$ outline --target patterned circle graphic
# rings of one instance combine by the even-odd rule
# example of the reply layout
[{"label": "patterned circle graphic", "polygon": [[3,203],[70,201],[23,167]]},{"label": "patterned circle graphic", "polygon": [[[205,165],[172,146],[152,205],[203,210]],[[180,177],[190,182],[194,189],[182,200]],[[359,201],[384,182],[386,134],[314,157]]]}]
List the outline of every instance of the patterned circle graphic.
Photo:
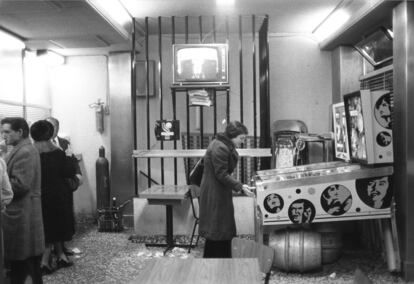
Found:
[{"label": "patterned circle graphic", "polygon": [[324,210],[329,214],[334,216],[338,216],[342,215],[347,212],[350,208],[352,204],[352,195],[349,189],[342,185],[338,184],[332,184],[323,191],[321,195],[321,205]]},{"label": "patterned circle graphic", "polygon": [[264,200],[263,205],[266,211],[273,214],[279,213],[283,208],[284,204],[283,198],[279,195],[274,193],[267,195],[265,199]]},{"label": "patterned circle graphic", "polygon": [[392,142],[392,138],[390,134],[384,131],[381,132],[377,134],[376,140],[377,144],[383,147],[385,147],[389,145]]},{"label": "patterned circle graphic", "polygon": [[375,104],[374,114],[375,118],[380,125],[385,128],[390,129],[392,128],[392,119],[393,105],[392,100],[391,93],[387,93],[380,97]]},{"label": "patterned circle graphic", "polygon": [[389,208],[391,203],[391,199],[393,194],[392,180],[392,176],[384,176],[380,177],[375,177],[360,179],[356,179],[356,187],[357,193],[360,199],[368,206],[372,208],[378,209]]},{"label": "patterned circle graphic", "polygon": [[308,200],[304,199],[298,199],[291,203],[289,207],[289,213],[288,211],[289,219],[294,223],[311,223],[313,220],[315,216],[316,212],[314,205]]}]

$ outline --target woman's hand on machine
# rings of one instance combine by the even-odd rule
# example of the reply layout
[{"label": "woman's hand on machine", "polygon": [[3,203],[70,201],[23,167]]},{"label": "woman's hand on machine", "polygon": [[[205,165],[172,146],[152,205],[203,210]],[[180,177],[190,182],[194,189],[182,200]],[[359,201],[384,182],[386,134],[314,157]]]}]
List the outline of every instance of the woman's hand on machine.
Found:
[{"label": "woman's hand on machine", "polygon": [[256,195],[249,189],[252,187],[247,186],[249,185],[243,184],[242,191],[245,195],[250,197],[254,197]]}]

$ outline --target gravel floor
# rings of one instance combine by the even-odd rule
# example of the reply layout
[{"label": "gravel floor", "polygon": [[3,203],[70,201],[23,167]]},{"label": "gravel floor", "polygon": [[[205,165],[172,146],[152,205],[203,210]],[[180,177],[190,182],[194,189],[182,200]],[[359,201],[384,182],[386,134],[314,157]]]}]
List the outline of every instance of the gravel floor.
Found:
[{"label": "gravel floor", "polygon": [[[77,248],[82,252],[72,258],[75,264],[71,267],[61,269],[50,275],[45,275],[43,279],[45,284],[52,283],[60,284],[69,283],[127,283],[132,280],[138,275],[149,259],[163,256],[162,248],[151,248],[147,249],[142,241],[164,241],[163,237],[150,237],[133,242],[128,239],[134,232],[127,230],[120,233],[105,233],[97,232],[96,226],[89,227],[81,229],[69,246],[73,248]],[[354,273],[357,268],[361,269],[373,283],[405,283],[399,276],[389,273],[386,264],[380,255],[362,250],[352,250],[346,249],[342,254],[341,258],[333,264],[325,265],[319,271],[301,274],[295,273],[287,273],[280,271],[273,271],[269,283],[354,283]],[[189,255],[185,249],[176,248],[164,257],[198,258],[202,256],[203,244],[201,239],[198,247],[192,250]],[[177,243],[188,243],[188,237],[177,237]]]}]

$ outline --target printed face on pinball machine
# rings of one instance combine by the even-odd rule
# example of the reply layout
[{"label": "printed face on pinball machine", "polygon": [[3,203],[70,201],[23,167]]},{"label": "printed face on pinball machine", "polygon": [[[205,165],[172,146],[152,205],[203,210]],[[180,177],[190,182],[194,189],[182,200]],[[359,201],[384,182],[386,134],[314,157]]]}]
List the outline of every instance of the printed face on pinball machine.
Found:
[{"label": "printed face on pinball machine", "polygon": [[258,171],[254,177],[257,195],[257,206],[261,215],[262,225],[280,225],[300,223],[310,223],[369,219],[390,218],[391,214],[390,205],[393,193],[392,177],[393,171],[393,166],[385,166],[373,168],[366,168],[356,164],[335,161],[335,162],[320,163],[286,168]]}]

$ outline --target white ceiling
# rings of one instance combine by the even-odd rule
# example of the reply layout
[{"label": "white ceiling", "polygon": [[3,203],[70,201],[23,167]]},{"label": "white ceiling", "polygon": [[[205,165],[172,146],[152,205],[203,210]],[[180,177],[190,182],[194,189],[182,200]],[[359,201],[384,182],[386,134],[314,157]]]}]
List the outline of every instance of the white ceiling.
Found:
[{"label": "white ceiling", "polygon": [[[0,0],[0,27],[13,33],[25,40],[27,48],[34,49],[51,49],[60,50],[62,54],[104,53],[109,51],[130,49],[131,44],[118,31],[84,0],[32,0],[28,1],[16,0]],[[196,19],[201,15],[227,15],[236,19],[238,15],[248,16],[253,15],[269,15],[269,34],[309,34],[339,5],[348,10],[353,15],[360,13],[379,0],[235,0],[236,4],[234,8],[217,8],[214,0],[121,0],[122,4],[128,9],[132,16],[141,19],[149,17],[189,16]],[[196,24],[190,23],[191,27],[197,28]],[[177,33],[183,32],[177,29]]]}]

